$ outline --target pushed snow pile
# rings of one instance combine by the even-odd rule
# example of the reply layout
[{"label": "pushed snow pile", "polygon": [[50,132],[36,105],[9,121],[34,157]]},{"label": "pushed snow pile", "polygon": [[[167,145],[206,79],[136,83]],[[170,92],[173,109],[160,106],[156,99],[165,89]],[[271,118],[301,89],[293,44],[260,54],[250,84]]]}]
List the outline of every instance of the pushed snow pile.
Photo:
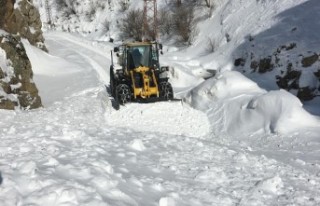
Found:
[{"label": "pushed snow pile", "polygon": [[179,98],[184,95],[184,93],[194,87],[203,82],[203,80],[201,77],[197,77],[189,71],[187,70],[189,69],[181,65],[176,65],[170,62],[167,62],[164,64],[169,65],[175,65],[169,69],[169,79],[174,89],[175,93],[175,97]]},{"label": "pushed snow pile", "polygon": [[303,127],[320,127],[320,121],[315,117],[311,115],[302,108],[302,105],[298,98],[283,90],[267,92],[259,88],[256,84],[239,73],[234,71],[227,71],[216,77],[208,80],[190,92],[185,100],[195,107],[207,112],[214,131],[217,135],[223,133],[237,136],[255,133],[281,133],[283,134],[293,132],[297,129]]},{"label": "pushed snow pile", "polygon": [[265,91],[258,87],[258,86],[255,82],[251,81],[242,75],[238,72],[232,71],[228,71],[218,75],[214,78],[212,78],[204,82],[194,89],[186,96],[185,100],[189,103],[196,108],[203,110],[206,110],[210,108],[212,104],[212,101],[217,101],[225,99],[237,98],[244,95],[244,94],[248,95],[255,94],[261,94],[265,92]]},{"label": "pushed snow pile", "polygon": [[109,114],[108,112],[105,114],[108,124],[114,126],[132,129],[137,131],[154,132],[170,134],[191,136],[192,137],[200,137],[204,136],[209,133],[209,123],[206,115],[202,112],[194,109],[190,107],[179,102],[157,102],[155,103],[144,104],[134,103],[130,103],[122,107],[117,111],[112,109]]}]

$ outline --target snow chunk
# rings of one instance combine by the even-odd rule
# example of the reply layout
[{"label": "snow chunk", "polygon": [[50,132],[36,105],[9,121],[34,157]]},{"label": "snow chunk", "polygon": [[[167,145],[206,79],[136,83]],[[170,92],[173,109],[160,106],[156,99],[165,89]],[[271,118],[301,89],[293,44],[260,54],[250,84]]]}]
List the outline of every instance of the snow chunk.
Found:
[{"label": "snow chunk", "polygon": [[12,90],[19,89],[22,85],[20,82],[19,83],[10,85],[11,89]]},{"label": "snow chunk", "polygon": [[1,29],[0,30],[0,36],[4,36],[9,34],[5,31]]},{"label": "snow chunk", "polygon": [[47,160],[48,161],[43,164],[45,166],[56,166],[60,164],[59,161],[52,157],[51,157]]},{"label": "snow chunk", "polygon": [[0,49],[0,67],[5,74],[7,75],[1,80],[8,83],[9,81],[10,83],[11,78],[15,76],[14,72],[14,68],[12,66],[12,62],[8,59],[7,58],[6,51],[1,48]]},{"label": "snow chunk", "polygon": [[159,202],[159,206],[174,206],[176,205],[174,199],[169,197],[162,197]]},{"label": "snow chunk", "polygon": [[259,181],[256,184],[257,189],[261,191],[263,191],[269,193],[275,194],[279,194],[281,193],[281,189],[284,186],[282,180],[279,176],[275,176],[275,177],[270,178]]},{"label": "snow chunk", "polygon": [[29,161],[27,162],[19,163],[18,167],[20,172],[20,173],[32,176],[35,175],[35,172],[37,168],[36,163],[33,161]]},{"label": "snow chunk", "polygon": [[146,148],[143,143],[142,140],[138,139],[134,139],[130,144],[130,147],[135,150],[140,151],[144,151]]}]

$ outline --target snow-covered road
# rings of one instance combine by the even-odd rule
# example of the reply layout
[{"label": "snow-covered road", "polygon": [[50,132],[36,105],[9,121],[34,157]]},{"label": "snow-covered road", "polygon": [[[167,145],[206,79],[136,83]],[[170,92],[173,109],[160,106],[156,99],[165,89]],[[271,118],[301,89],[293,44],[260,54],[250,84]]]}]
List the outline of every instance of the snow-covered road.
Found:
[{"label": "snow-covered road", "polygon": [[212,125],[205,114],[190,107],[186,103],[176,102],[161,102],[150,104],[129,104],[117,111],[112,108],[105,86],[108,81],[109,55],[110,46],[94,44],[63,33],[47,33],[46,37],[50,55],[45,54],[27,45],[28,52],[35,70],[35,79],[45,104],[44,108],[31,111],[0,111],[2,119],[0,123],[0,170],[4,181],[0,188],[0,205],[8,206],[15,205],[49,206],[58,205],[70,206],[79,205],[93,206],[98,205],[122,206],[133,205],[149,206],[214,205],[320,205],[320,166],[316,163],[313,170],[307,170],[270,157],[262,152],[240,145],[236,148],[233,141],[227,142],[231,138],[216,137],[211,132]]}]

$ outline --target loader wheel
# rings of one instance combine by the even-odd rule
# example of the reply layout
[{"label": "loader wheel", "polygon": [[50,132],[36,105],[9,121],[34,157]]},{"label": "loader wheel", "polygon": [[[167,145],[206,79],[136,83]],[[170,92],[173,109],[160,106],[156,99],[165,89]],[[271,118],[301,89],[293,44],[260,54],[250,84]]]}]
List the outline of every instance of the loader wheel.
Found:
[{"label": "loader wheel", "polygon": [[171,84],[168,82],[161,82],[159,86],[160,97],[165,100],[169,100],[173,99],[173,90]]},{"label": "loader wheel", "polygon": [[119,84],[116,88],[116,98],[120,105],[121,103],[122,105],[130,101],[131,99],[131,92],[129,86],[125,84]]}]

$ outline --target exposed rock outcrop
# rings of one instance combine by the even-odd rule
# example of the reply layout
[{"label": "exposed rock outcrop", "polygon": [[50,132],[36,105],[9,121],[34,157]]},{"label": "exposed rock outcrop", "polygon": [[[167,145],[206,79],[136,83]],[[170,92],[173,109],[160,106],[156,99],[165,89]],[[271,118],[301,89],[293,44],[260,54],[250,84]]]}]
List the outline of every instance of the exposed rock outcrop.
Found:
[{"label": "exposed rock outcrop", "polygon": [[250,55],[246,54],[245,57],[236,58],[233,65],[240,71],[246,71],[245,68],[249,68],[251,69],[250,73],[259,73],[262,75],[267,75],[272,72],[275,77],[275,81],[279,88],[281,88],[291,92],[303,101],[311,100],[315,97],[320,95],[320,80],[319,76],[320,60],[318,52],[313,52],[309,51],[302,54],[299,52],[297,43],[293,42],[286,45],[279,46],[271,54],[266,57],[256,57],[253,51]]},{"label": "exposed rock outcrop", "polygon": [[44,44],[44,40],[41,28],[42,28],[42,24],[39,13],[36,7],[32,4],[32,0],[21,0],[16,2],[16,0],[0,0],[0,28],[12,34],[16,34],[24,38],[28,39],[31,44],[40,48],[46,51],[47,50]]},{"label": "exposed rock outcrop", "polygon": [[2,34],[0,37],[0,104],[0,109],[14,109],[15,107],[19,107],[25,109],[33,109],[42,106],[38,91],[35,84],[32,80],[33,73],[29,59],[19,37],[15,37],[9,34]]},{"label": "exposed rock outcrop", "polygon": [[41,29],[42,24],[41,22],[39,13],[33,5],[31,0],[0,0],[0,109],[13,109],[17,108],[28,109],[34,109],[42,106],[38,91],[35,84],[32,79],[33,73],[30,62],[23,45],[21,42],[21,38],[27,39],[31,44],[40,48],[46,51],[44,40]]},{"label": "exposed rock outcrop", "polygon": [[311,66],[319,60],[319,55],[315,53],[313,55],[306,57],[303,58],[301,62],[303,67],[309,67]]}]

